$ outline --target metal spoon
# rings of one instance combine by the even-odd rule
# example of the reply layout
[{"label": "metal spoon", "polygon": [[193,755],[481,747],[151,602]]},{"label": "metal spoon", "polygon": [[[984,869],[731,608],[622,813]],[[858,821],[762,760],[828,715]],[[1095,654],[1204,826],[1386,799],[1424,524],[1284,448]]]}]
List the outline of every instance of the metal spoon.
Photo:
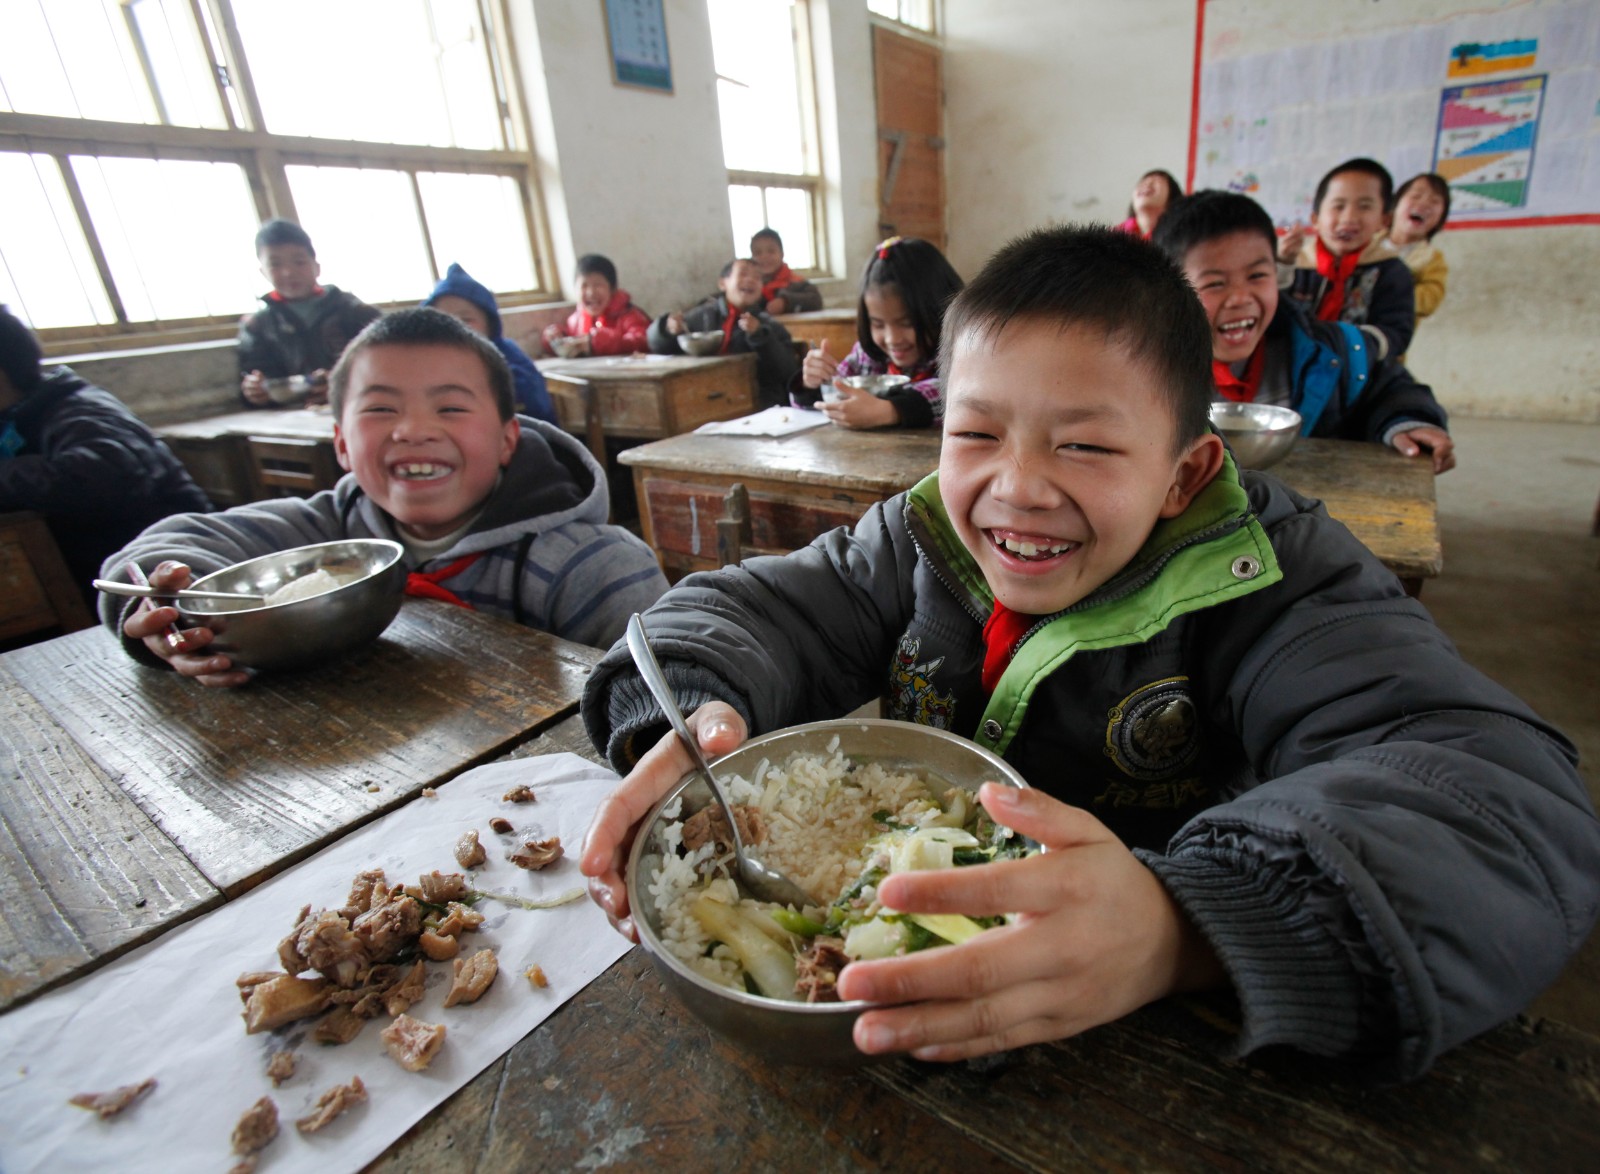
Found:
[{"label": "metal spoon", "polygon": [[747,854],[728,798],[703,755],[649,646],[640,616],[636,612],[629,620],[626,631],[628,648],[648,688],[688,751],[727,821],[739,878],[749,893],[757,899],[799,908],[817,903],[808,893],[785,875],[767,867]]},{"label": "metal spoon", "polygon": [[110,594],[131,597],[153,597],[187,599],[212,599],[216,598],[258,602],[264,601],[265,595],[227,592],[204,589],[160,590],[148,585],[140,585],[100,579],[94,579],[93,586],[99,591]]}]

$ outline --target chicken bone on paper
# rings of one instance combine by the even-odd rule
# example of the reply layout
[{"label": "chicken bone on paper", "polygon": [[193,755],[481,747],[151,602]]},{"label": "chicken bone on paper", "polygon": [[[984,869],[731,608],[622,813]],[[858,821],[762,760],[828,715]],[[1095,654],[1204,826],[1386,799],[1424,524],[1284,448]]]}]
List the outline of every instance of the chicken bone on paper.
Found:
[{"label": "chicken bone on paper", "polygon": [[[277,943],[290,931],[302,906],[341,907],[357,872],[382,867],[389,882],[413,884],[427,871],[456,871],[452,848],[466,831],[478,829],[488,860],[467,875],[474,889],[503,891],[536,903],[584,889],[573,852],[540,873],[517,868],[505,857],[530,834],[579,845],[597,805],[618,783],[612,771],[563,753],[477,768],[349,836],[240,898],[65,987],[0,1017],[0,1170],[216,1172],[232,1165],[229,1137],[240,1115],[263,1095],[273,1097],[282,1123],[308,1115],[327,1088],[360,1077],[371,1096],[313,1136],[288,1127],[261,1153],[262,1169],[357,1170],[615,962],[629,947],[587,897],[546,909],[515,908],[491,899],[476,904],[486,922],[462,940],[463,955],[494,948],[502,973],[477,1002],[443,1008],[452,973],[451,963],[429,963],[425,996],[408,1013],[449,1030],[443,1048],[426,1072],[406,1073],[385,1053],[380,1035],[388,1016],[372,1019],[350,1044],[324,1047],[309,1038],[317,1019],[300,1020],[274,1032],[246,1035],[235,978],[248,971],[278,969]],[[115,1119],[104,1120],[68,1103],[78,1093],[133,1083],[156,1077],[157,1087]],[[296,1073],[275,1089],[266,1071],[273,1054],[286,1049],[297,1053]],[[500,797],[522,782],[535,788],[538,804],[508,809]],[[489,819],[513,809],[516,832],[504,837],[489,831]],[[542,990],[521,977],[534,964],[541,967],[550,985]]]}]

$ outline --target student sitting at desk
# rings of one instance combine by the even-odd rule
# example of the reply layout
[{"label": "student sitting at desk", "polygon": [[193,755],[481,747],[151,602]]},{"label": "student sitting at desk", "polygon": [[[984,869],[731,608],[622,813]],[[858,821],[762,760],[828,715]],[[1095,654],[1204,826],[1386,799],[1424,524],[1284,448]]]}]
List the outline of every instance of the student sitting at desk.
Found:
[{"label": "student sitting at desk", "polygon": [[336,286],[319,284],[320,269],[310,237],[300,226],[281,218],[265,222],[256,235],[256,250],[262,272],[274,288],[262,298],[264,307],[241,322],[238,339],[241,396],[247,408],[272,407],[267,381],[302,376],[309,380],[308,402],[323,403],[327,394],[327,374],[349,341],[381,312]]},{"label": "student sitting at desk", "polygon": [[563,337],[574,339],[569,357],[624,355],[646,351],[648,347],[647,334],[651,319],[647,313],[633,304],[627,291],[619,289],[616,267],[606,256],[589,254],[579,258],[576,268],[579,282],[578,304],[564,324],[553,323],[544,329],[542,336],[547,354],[557,354],[556,346]]},{"label": "student sitting at desk", "polygon": [[1178,202],[1157,225],[1154,243],[1182,268],[1198,294],[1210,324],[1215,398],[1286,406],[1302,414],[1302,434],[1387,443],[1409,457],[1429,452],[1436,474],[1452,468],[1456,463],[1446,415],[1428,387],[1417,382],[1398,360],[1376,358],[1363,332],[1348,323],[1314,320],[1298,302],[1279,293],[1274,256],[1277,239],[1271,219],[1263,208],[1245,195],[1204,190]]},{"label": "student sitting at desk", "polygon": [[807,280],[796,276],[785,262],[781,235],[771,227],[763,227],[752,236],[750,243],[751,257],[760,271],[762,308],[772,315],[818,311],[823,303],[821,292]]},{"label": "student sitting at desk", "polygon": [[650,350],[658,354],[681,355],[679,336],[687,332],[720,332],[722,338],[717,354],[757,354],[757,387],[763,408],[788,403],[788,387],[799,366],[793,343],[785,327],[761,309],[762,289],[760,272],[754,260],[737,258],[725,264],[718,282],[720,293],[683,312],[666,314],[652,323],[648,334]]},{"label": "student sitting at desk", "polygon": [[[127,580],[126,563],[137,561],[157,588],[180,589],[191,579],[262,554],[345,538],[388,538],[402,543],[411,577],[406,592],[471,607],[586,644],[603,646],[620,636],[631,613],[650,604],[667,586],[653,553],[638,537],[606,522],[609,504],[605,473],[583,445],[555,426],[515,415],[509,372],[499,352],[484,338],[438,310],[419,308],[389,314],[359,334],[335,367],[330,378],[336,457],[350,475],[315,497],[271,499],[209,515],[182,515],[153,526],[105,564],[104,578]],[[100,601],[101,616],[132,654],[213,686],[237,686],[250,679],[224,656],[206,651],[213,634],[204,627],[186,629],[173,645],[162,634],[179,612],[106,595]]]},{"label": "student sitting at desk", "polygon": [[[857,313],[858,344],[842,360],[829,354],[826,342],[806,355],[799,378],[790,385],[794,404],[820,408],[835,423],[848,428],[925,427],[936,425],[943,415],[938,368],[942,318],[946,305],[962,287],[962,280],[935,245],[922,239],[893,237],[880,243],[862,271]],[[878,395],[833,384],[835,399],[824,399],[821,386],[837,377],[872,374],[906,375],[910,381]]]},{"label": "student sitting at desk", "polygon": [[[1458,655],[1427,613],[1345,528],[1270,475],[1238,471],[1208,423],[1210,327],[1183,274],[1151,245],[1108,228],[1033,232],[1003,248],[950,307],[944,330],[946,405],[938,473],[799,551],[685,579],[644,616],[650,642],[708,760],[754,735],[845,714],[872,698],[888,697],[888,717],[936,726],[1000,754],[1032,784],[1026,791],[986,782],[977,796],[992,818],[1048,849],[1022,859],[888,874],[873,899],[900,913],[1016,918],[960,944],[851,962],[837,973],[837,997],[871,1003],[852,1025],[859,1050],[943,1062],[1076,1035],[1178,991],[1231,991],[1242,1021],[1238,1051],[1284,1046],[1339,1059],[1371,1078],[1414,1079],[1443,1052],[1522,1010],[1579,950],[1600,911],[1600,831],[1570,741]],[[588,677],[581,710],[592,741],[626,777],[597,810],[579,861],[593,897],[623,934],[634,930],[623,864],[639,821],[693,766],[620,643]]]},{"label": "student sitting at desk", "polygon": [[1446,295],[1448,266],[1441,250],[1432,241],[1447,222],[1450,210],[1450,187],[1443,177],[1435,173],[1421,173],[1406,181],[1396,192],[1394,217],[1389,232],[1389,238],[1413,275],[1416,317],[1419,323],[1438,309]]},{"label": "student sitting at desk", "polygon": [[80,378],[65,366],[41,367],[42,349],[34,333],[5,307],[0,305],[0,512],[30,510],[41,514],[73,576],[89,600],[95,597],[90,585],[104,559],[152,523],[173,513],[210,510],[210,503],[179,460],[118,398]]},{"label": "student sitting at desk", "polygon": [[558,423],[545,379],[523,349],[513,340],[506,337],[495,297],[488,288],[472,278],[458,263],[452,263],[446,274],[423,303],[449,314],[492,342],[505,360],[511,373],[517,412],[551,423]]}]

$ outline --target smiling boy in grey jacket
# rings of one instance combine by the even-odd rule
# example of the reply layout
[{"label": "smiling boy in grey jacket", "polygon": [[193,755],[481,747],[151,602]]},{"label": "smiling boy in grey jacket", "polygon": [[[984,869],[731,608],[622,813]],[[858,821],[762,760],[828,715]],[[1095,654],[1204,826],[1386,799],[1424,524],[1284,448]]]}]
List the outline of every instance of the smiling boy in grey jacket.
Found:
[{"label": "smiling boy in grey jacket", "polygon": [[[156,586],[169,590],[232,563],[294,547],[352,537],[390,538],[403,543],[412,577],[408,591],[473,607],[582,643],[603,646],[619,636],[630,613],[653,602],[667,586],[653,554],[640,539],[606,522],[609,507],[604,473],[584,446],[554,426],[514,415],[509,370],[492,344],[439,310],[415,309],[380,318],[352,342],[330,376],[337,459],[349,473],[335,488],[312,497],[262,501],[211,515],[178,515],[150,528],[104,565],[104,578],[125,578],[127,562],[138,562]],[[207,649],[212,635],[205,627],[187,629],[175,648],[161,634],[177,610],[144,602],[131,608],[108,596],[101,600],[102,617],[136,657],[163,662],[208,685],[242,685],[249,676]]]}]

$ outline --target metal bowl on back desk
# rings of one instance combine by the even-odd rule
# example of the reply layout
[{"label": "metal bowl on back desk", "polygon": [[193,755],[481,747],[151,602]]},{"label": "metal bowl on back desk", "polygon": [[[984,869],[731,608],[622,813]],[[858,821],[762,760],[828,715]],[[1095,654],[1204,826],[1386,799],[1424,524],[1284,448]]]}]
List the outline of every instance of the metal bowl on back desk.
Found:
[{"label": "metal bowl on back desk", "polygon": [[1291,409],[1270,405],[1218,400],[1210,405],[1210,422],[1223,436],[1232,450],[1237,464],[1242,468],[1265,469],[1282,459],[1293,447],[1301,429],[1302,417]]}]

